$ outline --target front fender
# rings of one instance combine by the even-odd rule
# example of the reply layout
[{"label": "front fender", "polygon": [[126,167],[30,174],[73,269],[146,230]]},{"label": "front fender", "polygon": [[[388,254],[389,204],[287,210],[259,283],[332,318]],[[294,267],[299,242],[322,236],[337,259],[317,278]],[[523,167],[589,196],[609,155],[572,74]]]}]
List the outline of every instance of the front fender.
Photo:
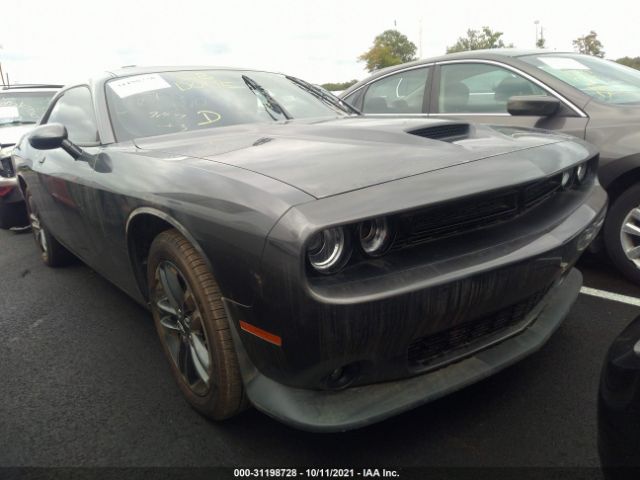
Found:
[{"label": "front fender", "polygon": [[598,173],[599,180],[602,186],[607,190],[620,178],[624,175],[632,171],[640,168],[640,153],[635,153],[621,158],[601,163]]}]

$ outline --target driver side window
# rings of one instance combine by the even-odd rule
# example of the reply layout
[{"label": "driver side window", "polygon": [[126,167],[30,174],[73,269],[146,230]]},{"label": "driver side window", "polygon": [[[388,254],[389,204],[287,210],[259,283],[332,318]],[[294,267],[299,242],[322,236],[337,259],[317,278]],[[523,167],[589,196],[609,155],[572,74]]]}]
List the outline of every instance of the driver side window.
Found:
[{"label": "driver side window", "polygon": [[423,113],[423,104],[425,89],[428,78],[429,67],[425,67],[401,72],[386,77],[371,84],[365,94],[362,109],[364,113],[375,114],[384,114]]},{"label": "driver side window", "polygon": [[68,90],[57,100],[50,113],[46,123],[59,123],[63,125],[67,128],[69,141],[79,144],[92,144],[99,141],[99,137],[98,133],[90,90],[86,87],[80,86]]}]

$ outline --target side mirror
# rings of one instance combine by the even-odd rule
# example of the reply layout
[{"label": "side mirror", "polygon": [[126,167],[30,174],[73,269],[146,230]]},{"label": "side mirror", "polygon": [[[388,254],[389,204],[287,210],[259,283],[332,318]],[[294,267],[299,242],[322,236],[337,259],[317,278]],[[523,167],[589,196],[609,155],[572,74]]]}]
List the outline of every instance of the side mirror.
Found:
[{"label": "side mirror", "polygon": [[547,117],[555,115],[558,111],[560,107],[560,102],[556,97],[537,95],[527,95],[525,96],[514,96],[509,98],[507,105],[507,110],[511,115],[518,116],[538,116]]},{"label": "side mirror", "polygon": [[41,150],[47,150],[61,148],[63,141],[68,139],[67,129],[62,125],[57,123],[53,123],[40,126],[34,129],[29,136],[29,143],[33,148]]},{"label": "side mirror", "polygon": [[28,141],[33,148],[40,150],[48,150],[60,148],[64,149],[67,153],[77,160],[83,153],[82,149],[68,140],[68,133],[66,127],[58,123],[44,124],[36,128],[29,134]]}]

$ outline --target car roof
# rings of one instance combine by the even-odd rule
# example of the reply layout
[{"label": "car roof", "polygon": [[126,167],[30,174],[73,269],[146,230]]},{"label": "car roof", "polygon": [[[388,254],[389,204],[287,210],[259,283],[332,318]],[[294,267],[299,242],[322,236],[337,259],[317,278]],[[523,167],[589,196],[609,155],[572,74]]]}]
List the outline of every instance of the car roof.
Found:
[{"label": "car roof", "polygon": [[[415,64],[432,63],[434,62],[459,59],[473,59],[492,58],[507,57],[514,58],[533,55],[562,54],[571,54],[580,55],[578,52],[558,51],[543,49],[527,49],[505,48],[496,48],[494,49],[488,49],[472,50],[447,54],[428,58],[421,59],[408,63]],[[387,68],[390,69],[397,68],[399,65]]]},{"label": "car roof", "polygon": [[233,67],[196,65],[186,66],[139,66],[134,65],[130,66],[126,66],[107,71],[106,74],[111,78],[115,78],[143,74],[167,72],[184,71],[220,70],[235,71],[249,71],[271,73],[278,73],[276,72],[268,72],[263,70],[246,68]]},{"label": "car roof", "polygon": [[482,49],[459,52],[443,55],[436,58],[449,58],[460,57],[481,58],[487,55],[495,55],[512,57],[516,57],[539,54],[554,54],[575,53],[577,52],[564,52],[545,49],[529,49],[507,48],[496,48],[492,49]]}]

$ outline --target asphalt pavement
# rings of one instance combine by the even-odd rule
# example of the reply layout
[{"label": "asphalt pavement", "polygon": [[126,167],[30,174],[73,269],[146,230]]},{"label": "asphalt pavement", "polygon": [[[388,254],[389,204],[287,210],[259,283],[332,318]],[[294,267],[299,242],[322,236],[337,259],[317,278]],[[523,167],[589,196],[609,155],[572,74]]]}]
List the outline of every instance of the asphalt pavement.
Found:
[{"label": "asphalt pavement", "polygon": [[[607,346],[640,311],[634,306],[581,294],[566,322],[539,352],[493,377],[441,400],[364,429],[340,434],[312,434],[291,429],[252,409],[225,423],[210,422],[188,407],[174,384],[148,312],[92,270],[80,263],[61,269],[49,269],[40,262],[31,234],[0,231],[0,462],[0,466],[207,466],[262,467],[319,466],[477,466],[597,467],[596,432],[596,395],[600,370]],[[606,261],[593,257],[579,263],[587,286],[640,297],[640,289],[621,278]]]}]

